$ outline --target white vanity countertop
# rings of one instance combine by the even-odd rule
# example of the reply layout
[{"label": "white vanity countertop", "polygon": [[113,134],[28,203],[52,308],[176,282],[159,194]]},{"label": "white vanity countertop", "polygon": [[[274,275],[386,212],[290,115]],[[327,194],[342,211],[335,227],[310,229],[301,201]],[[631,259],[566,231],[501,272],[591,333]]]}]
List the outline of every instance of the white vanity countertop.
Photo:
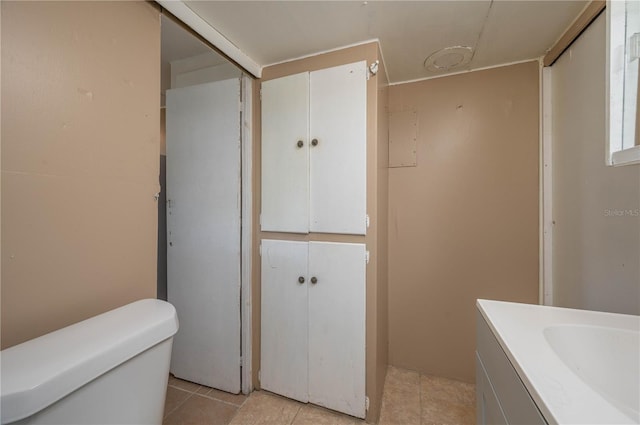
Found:
[{"label": "white vanity countertop", "polygon": [[580,379],[559,357],[544,336],[544,329],[551,326],[564,325],[572,325],[622,329],[636,332],[640,332],[640,316],[618,314],[485,300],[478,300],[476,304],[543,415],[550,424],[620,424],[637,423],[630,416],[626,415],[603,395]]}]

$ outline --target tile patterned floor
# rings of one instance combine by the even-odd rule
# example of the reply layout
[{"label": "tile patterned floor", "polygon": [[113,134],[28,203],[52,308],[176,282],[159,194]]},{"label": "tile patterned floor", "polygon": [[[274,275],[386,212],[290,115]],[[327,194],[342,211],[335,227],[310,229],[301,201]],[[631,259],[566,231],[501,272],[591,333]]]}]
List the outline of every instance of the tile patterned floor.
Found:
[{"label": "tile patterned floor", "polygon": [[[255,391],[250,396],[230,394],[171,377],[167,390],[164,425],[365,425],[364,421],[309,404],[304,404],[263,391]],[[426,425],[439,424],[458,425],[475,423],[475,385],[425,375],[389,366],[384,391],[379,425]]]},{"label": "tile patterned floor", "polygon": [[197,425],[228,425],[243,404],[249,397],[245,395],[234,395],[175,378],[170,375],[166,394],[164,425],[192,424]]},{"label": "tile patterned floor", "polygon": [[384,389],[379,425],[434,425],[438,424],[457,425],[476,424],[475,399],[475,385],[438,377],[420,374],[417,372],[405,370],[389,366]]}]

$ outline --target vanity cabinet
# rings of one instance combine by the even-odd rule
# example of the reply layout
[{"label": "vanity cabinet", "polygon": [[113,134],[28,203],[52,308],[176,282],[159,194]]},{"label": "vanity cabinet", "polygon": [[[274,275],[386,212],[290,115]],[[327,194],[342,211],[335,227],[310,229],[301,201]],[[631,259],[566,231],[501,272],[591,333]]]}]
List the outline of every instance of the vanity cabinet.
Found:
[{"label": "vanity cabinet", "polygon": [[302,402],[309,402],[361,418],[365,417],[365,284],[366,252],[364,244],[354,243],[308,242],[274,240],[262,240],[261,247],[261,361],[260,380],[262,388]]},{"label": "vanity cabinet", "polygon": [[311,72],[305,72],[263,82],[261,88],[262,114],[261,162],[262,206],[260,220],[262,231],[305,233],[313,232],[364,235],[366,231],[366,151],[367,70],[366,62],[362,61]]},{"label": "vanity cabinet", "polygon": [[477,425],[516,424],[547,424],[513,366],[501,347],[482,314],[478,311],[477,318],[476,384]]}]

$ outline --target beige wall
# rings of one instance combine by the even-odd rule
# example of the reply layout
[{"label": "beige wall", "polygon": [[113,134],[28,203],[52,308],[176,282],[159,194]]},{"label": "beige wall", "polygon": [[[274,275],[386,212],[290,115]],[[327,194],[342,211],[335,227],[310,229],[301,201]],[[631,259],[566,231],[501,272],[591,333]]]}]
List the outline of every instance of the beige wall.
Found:
[{"label": "beige wall", "polygon": [[153,195],[158,192],[160,52],[159,12],[148,2],[8,2],[2,1],[2,10],[2,291],[2,348],[7,347],[132,301],[156,295],[156,252],[157,206]]},{"label": "beige wall", "polygon": [[538,302],[538,256],[539,66],[536,61],[390,87],[389,100],[390,112],[417,110],[417,166],[389,169],[389,364],[425,373],[474,382],[475,320],[474,304],[477,297],[533,303]]},{"label": "beige wall", "polygon": [[640,314],[640,165],[613,167],[605,165],[606,32],[606,20],[603,13],[559,59],[552,67],[553,155],[553,242],[553,303],[560,306],[634,314]]},{"label": "beige wall", "polygon": [[[385,315],[387,302],[386,287],[386,238],[380,235],[387,232],[386,194],[378,192],[386,190],[386,177],[385,170],[387,146],[385,137],[378,138],[378,128],[384,128],[383,104],[379,106],[378,92],[385,93],[386,78],[379,72],[378,76],[370,79],[367,85],[367,208],[371,223],[366,236],[319,234],[304,235],[255,231],[253,257],[260,259],[258,248],[261,239],[316,240],[365,243],[370,253],[370,260],[366,272],[367,285],[366,306],[366,393],[370,400],[370,408],[367,414],[367,421],[376,422],[378,417],[387,362],[387,332]],[[259,92],[262,81],[307,71],[312,71],[366,59],[368,64],[380,59],[377,42],[363,45],[269,67],[263,70],[262,78],[254,87],[254,175],[253,188],[254,220],[253,225],[255,229],[260,229],[259,221],[261,188],[260,181],[260,165],[261,161],[260,138],[261,133]],[[259,387],[257,376],[260,366],[260,261],[253,261],[253,356],[254,386]],[[378,315],[380,308],[383,316]]]}]

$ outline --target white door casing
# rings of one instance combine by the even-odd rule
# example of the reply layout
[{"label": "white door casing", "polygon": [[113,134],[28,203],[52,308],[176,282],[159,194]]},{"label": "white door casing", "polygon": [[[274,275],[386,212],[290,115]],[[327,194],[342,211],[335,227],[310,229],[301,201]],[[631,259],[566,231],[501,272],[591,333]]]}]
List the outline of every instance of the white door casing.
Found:
[{"label": "white door casing", "polygon": [[178,377],[233,393],[240,391],[240,216],[241,153],[240,142],[240,79],[232,79],[167,91],[166,111],[167,173],[168,301],[176,307],[180,328],[173,341],[171,371]]}]

